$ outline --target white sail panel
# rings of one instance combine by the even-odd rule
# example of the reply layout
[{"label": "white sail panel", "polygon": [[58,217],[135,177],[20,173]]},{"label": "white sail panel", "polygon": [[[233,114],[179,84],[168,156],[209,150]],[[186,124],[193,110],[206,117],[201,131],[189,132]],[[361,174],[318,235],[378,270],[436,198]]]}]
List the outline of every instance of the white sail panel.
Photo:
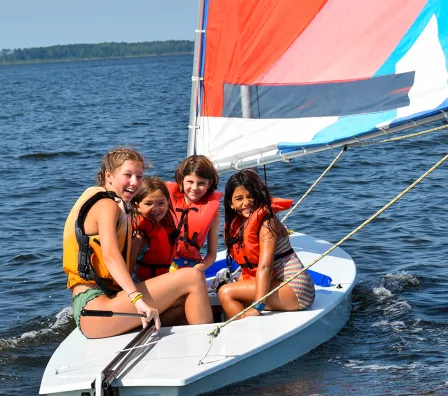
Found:
[{"label": "white sail panel", "polygon": [[448,98],[448,74],[446,66],[447,60],[439,39],[437,19],[433,16],[428,24],[411,48],[401,60],[397,62],[396,69],[398,73],[411,70],[415,70],[415,79],[413,87],[409,90],[410,105],[404,108],[397,109],[397,119],[415,114],[432,108],[436,108]]},{"label": "white sail panel", "polygon": [[215,163],[238,161],[242,159],[278,150],[277,146],[279,141],[285,142],[296,141],[300,135],[300,141],[305,145],[312,142],[316,134],[321,130],[337,121],[338,117],[328,117],[292,119],[255,119],[212,117],[202,117],[198,119],[199,125],[196,142],[197,151],[207,156]]}]

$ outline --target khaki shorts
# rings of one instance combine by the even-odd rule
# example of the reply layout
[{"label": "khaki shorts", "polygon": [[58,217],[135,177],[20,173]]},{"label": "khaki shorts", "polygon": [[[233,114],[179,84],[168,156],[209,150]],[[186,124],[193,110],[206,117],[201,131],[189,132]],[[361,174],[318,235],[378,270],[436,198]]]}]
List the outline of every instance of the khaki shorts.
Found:
[{"label": "khaki shorts", "polygon": [[80,320],[81,312],[87,303],[96,298],[100,296],[106,294],[99,288],[90,288],[73,297],[72,300],[73,315],[77,326],[80,330],[82,332],[80,325]]}]

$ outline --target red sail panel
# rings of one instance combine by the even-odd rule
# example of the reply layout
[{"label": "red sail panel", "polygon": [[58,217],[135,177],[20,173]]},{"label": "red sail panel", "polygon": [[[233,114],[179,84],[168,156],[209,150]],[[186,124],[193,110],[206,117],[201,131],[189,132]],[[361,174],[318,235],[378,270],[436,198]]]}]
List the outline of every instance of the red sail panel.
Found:
[{"label": "red sail panel", "polygon": [[301,1],[295,0],[286,1],[258,0],[210,0],[207,19],[204,82],[202,115],[213,116],[221,115],[223,103],[223,82],[235,84],[254,84],[278,59],[285,52],[316,16],[328,0]]},{"label": "red sail panel", "polygon": [[343,0],[330,0],[316,17],[285,53],[256,83],[260,84],[301,83],[350,80],[372,76],[379,69],[399,43],[427,2],[427,0]]}]

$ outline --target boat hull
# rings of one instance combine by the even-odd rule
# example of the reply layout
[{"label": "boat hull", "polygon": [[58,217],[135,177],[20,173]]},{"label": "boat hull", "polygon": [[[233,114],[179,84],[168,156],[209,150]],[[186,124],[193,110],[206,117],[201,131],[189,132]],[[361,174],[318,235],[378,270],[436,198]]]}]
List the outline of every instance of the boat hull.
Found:
[{"label": "boat hull", "polygon": [[[355,283],[356,267],[349,255],[338,247],[329,255],[314,265],[313,269],[333,278],[329,287],[316,286],[316,300],[308,310],[295,312],[264,312],[262,316],[235,321],[223,327],[208,351],[210,339],[209,333],[215,328],[216,324],[189,326],[166,327],[149,340],[152,344],[143,348],[140,358],[132,363],[112,384],[120,396],[155,395],[165,396],[180,395],[194,395],[223,387],[275,369],[303,355],[336,335],[349,319],[351,308],[351,292]],[[47,366],[41,385],[40,394],[75,396],[93,396],[92,383],[112,359],[114,351],[118,351],[130,342],[136,333],[97,340],[88,340],[76,328],[55,352]],[[303,234],[293,234],[291,243],[304,265],[310,264],[331,246],[328,242],[315,239]],[[212,304],[218,301],[216,296],[211,295]]]}]

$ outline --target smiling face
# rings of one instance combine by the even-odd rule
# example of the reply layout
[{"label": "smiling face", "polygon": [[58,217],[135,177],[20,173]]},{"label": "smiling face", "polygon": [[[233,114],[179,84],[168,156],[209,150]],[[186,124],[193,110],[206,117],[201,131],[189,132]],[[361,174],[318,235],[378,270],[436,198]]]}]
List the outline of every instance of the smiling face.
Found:
[{"label": "smiling face", "polygon": [[159,222],[163,219],[169,209],[169,204],[167,199],[163,192],[159,188],[146,196],[138,205],[138,210],[143,216],[151,218]]},{"label": "smiling face", "polygon": [[191,174],[186,176],[185,176],[182,183],[183,185],[184,196],[187,203],[196,203],[202,199],[207,192],[211,182],[207,179],[199,177],[195,174]]},{"label": "smiling face", "polygon": [[124,201],[128,203],[130,202],[132,198],[140,187],[142,183],[143,175],[143,162],[127,160],[113,172],[106,170],[105,175],[107,189],[116,193]]},{"label": "smiling face", "polygon": [[248,218],[254,210],[254,198],[250,192],[246,188],[242,186],[237,186],[233,192],[231,200],[231,207],[237,214],[242,216]]}]

